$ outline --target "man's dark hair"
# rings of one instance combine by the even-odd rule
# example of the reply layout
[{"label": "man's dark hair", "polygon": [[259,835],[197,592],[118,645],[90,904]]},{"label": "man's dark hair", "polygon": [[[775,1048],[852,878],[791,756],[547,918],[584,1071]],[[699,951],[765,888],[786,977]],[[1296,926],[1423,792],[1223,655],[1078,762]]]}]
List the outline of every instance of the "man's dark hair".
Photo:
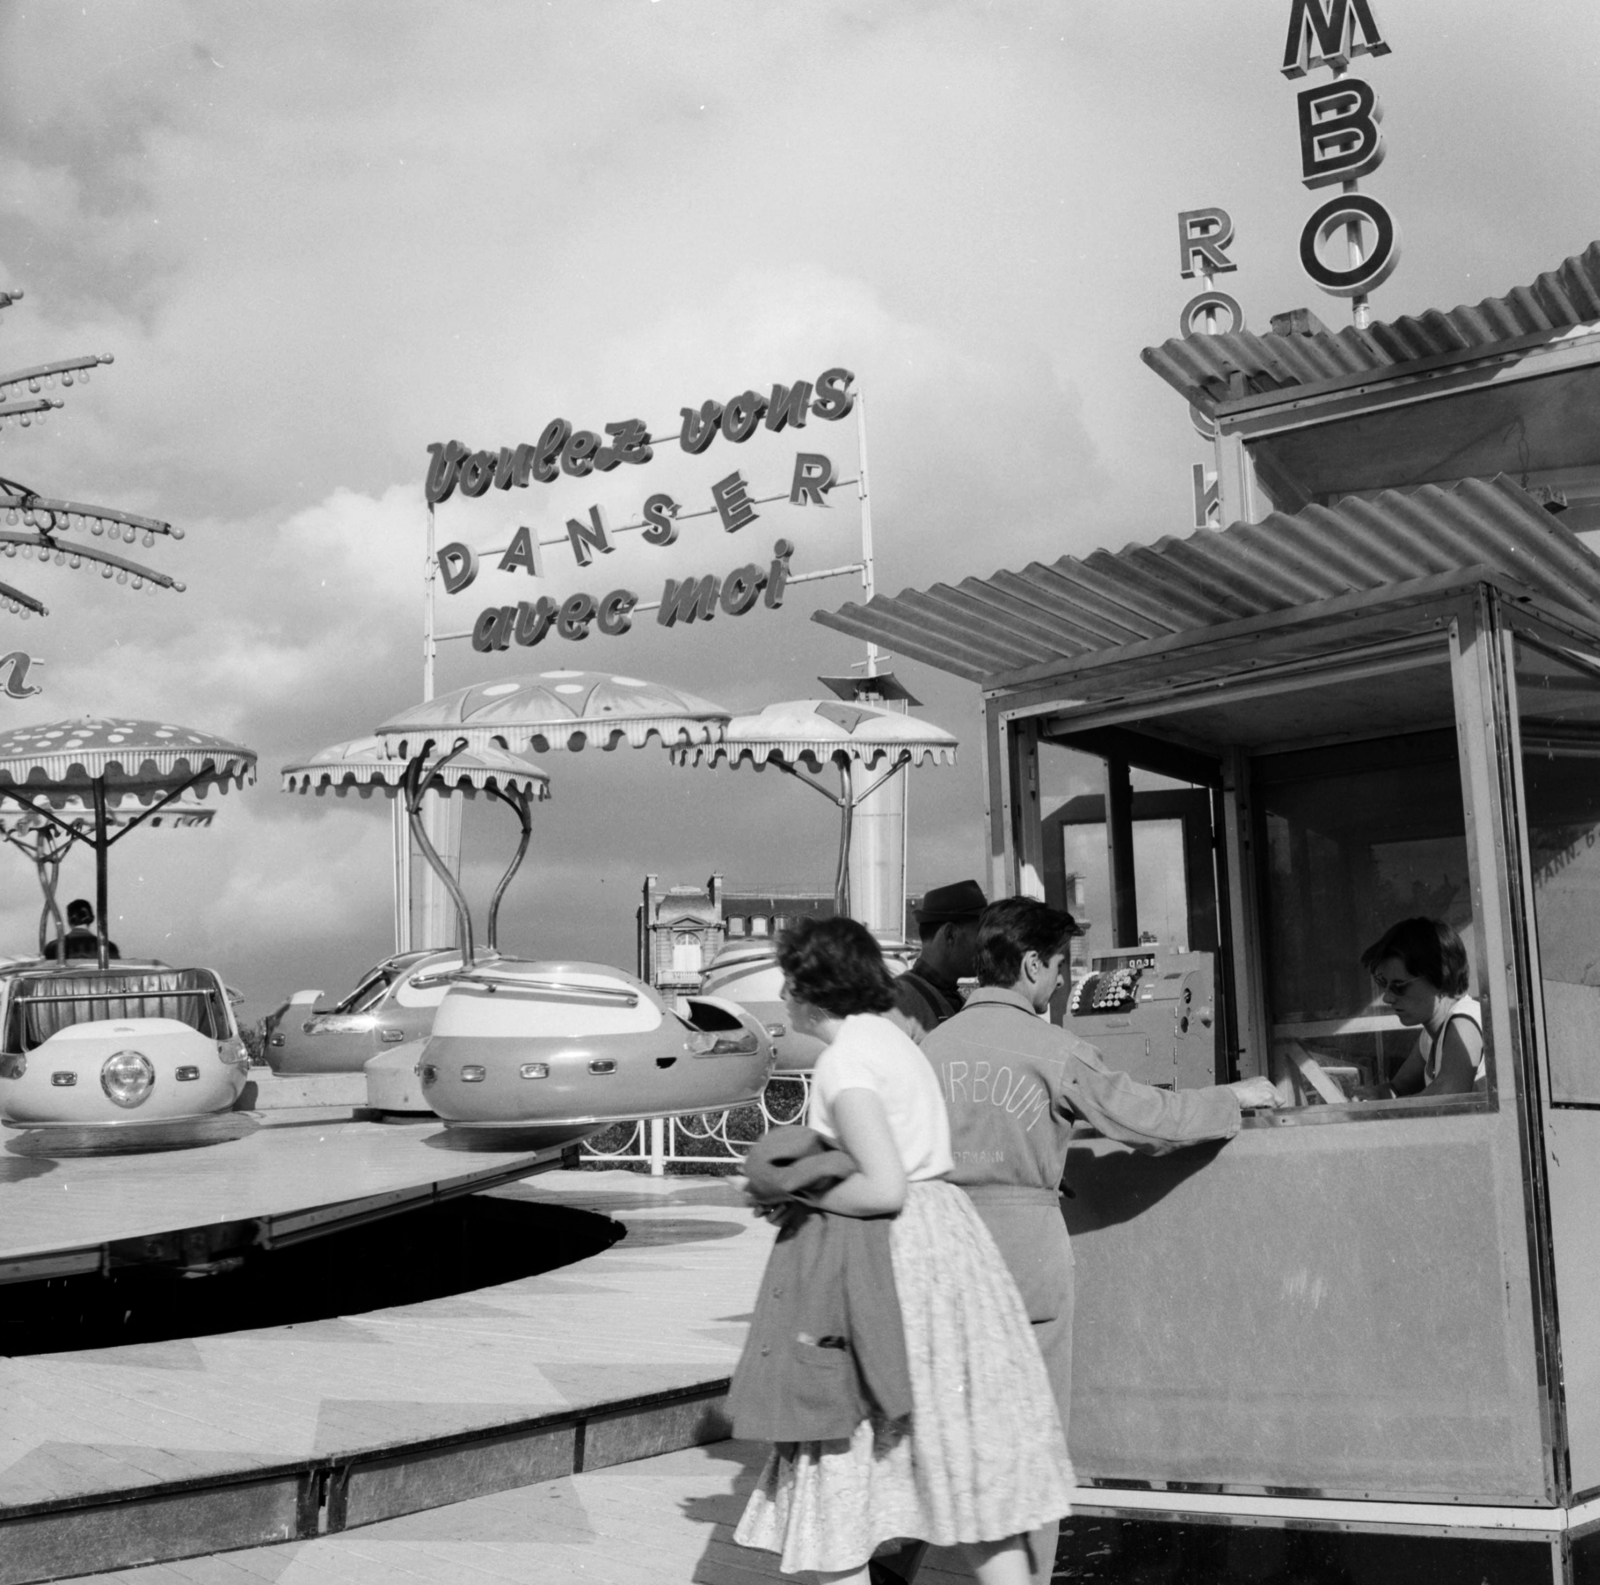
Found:
[{"label": "man's dark hair", "polygon": [[1361,966],[1373,975],[1384,961],[1393,958],[1401,960],[1410,975],[1428,982],[1444,995],[1459,996],[1468,991],[1469,979],[1465,947],[1456,931],[1446,921],[1425,917],[1411,917],[1398,922],[1361,954]]},{"label": "man's dark hair", "polygon": [[1077,932],[1073,916],[1034,899],[1014,897],[992,903],[980,918],[977,942],[976,969],[979,985],[1012,987],[1021,975],[1022,961],[1027,952],[1036,951],[1045,962],[1062,950]]},{"label": "man's dark hair", "polygon": [[777,959],[793,996],[833,1017],[842,1018],[861,1013],[885,1013],[895,1005],[893,985],[878,942],[865,926],[847,917],[815,918],[801,918],[778,936]]},{"label": "man's dark hair", "polygon": [[75,899],[68,903],[66,910],[66,918],[69,925],[91,925],[94,920],[94,909],[86,899]]}]

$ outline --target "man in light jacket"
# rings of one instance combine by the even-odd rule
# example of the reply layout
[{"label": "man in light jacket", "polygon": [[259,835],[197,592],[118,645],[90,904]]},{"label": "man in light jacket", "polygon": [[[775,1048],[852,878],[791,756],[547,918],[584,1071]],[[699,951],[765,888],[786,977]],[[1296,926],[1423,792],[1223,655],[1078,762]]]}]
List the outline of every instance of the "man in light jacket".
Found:
[{"label": "man in light jacket", "polygon": [[[979,985],[960,1012],[923,1038],[922,1051],[938,1072],[950,1119],[955,1181],[966,1189],[1010,1268],[1032,1319],[1066,1431],[1071,1383],[1073,1261],[1059,1196],[1073,1125],[1083,1121],[1103,1135],[1151,1153],[1164,1153],[1181,1145],[1233,1137],[1239,1131],[1241,1106],[1269,1107],[1277,1103],[1273,1087],[1264,1077],[1180,1092],[1156,1088],[1108,1070],[1094,1048],[1046,1019],[1047,1008],[1061,981],[1070,939],[1080,932],[1071,916],[1032,899],[1010,898],[987,907],[977,928],[976,965]],[[1037,1580],[1048,1585],[1059,1527],[1057,1523],[1031,1537]]]}]

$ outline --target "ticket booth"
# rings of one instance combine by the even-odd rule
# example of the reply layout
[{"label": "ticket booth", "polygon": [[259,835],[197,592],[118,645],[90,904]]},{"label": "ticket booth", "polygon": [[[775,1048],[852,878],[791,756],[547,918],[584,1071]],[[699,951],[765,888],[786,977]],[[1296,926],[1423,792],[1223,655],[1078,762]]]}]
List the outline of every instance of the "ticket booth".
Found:
[{"label": "ticket booth", "polygon": [[[1232,526],[874,600],[818,619],[973,680],[985,693],[994,892],[1052,890],[1050,828],[1063,797],[1102,787],[1110,936],[1090,950],[1128,958],[1152,934],[1164,952],[1212,953],[1211,1062],[1173,1066],[1173,1083],[1267,1074],[1285,1105],[1249,1118],[1234,1142],[1151,1158],[1086,1135],[1073,1148],[1064,1203],[1079,1268],[1071,1445],[1087,1514],[1369,1537],[1425,1537],[1437,1555],[1472,1541],[1462,1579],[1600,1579],[1600,559],[1583,537],[1600,465],[1600,325],[1507,337],[1491,316],[1452,349],[1329,374],[1315,344],[1290,371],[1272,337],[1197,337],[1195,347],[1172,382],[1218,417],[1219,449],[1247,503]],[[1393,922],[1419,914],[1448,921],[1463,939],[1484,1022],[1485,1076],[1475,1093],[1434,1099],[1356,1100],[1356,1091],[1392,1076],[1416,1039],[1377,998],[1359,956]],[[1185,813],[1182,858],[1153,924],[1136,802],[1160,794]],[[1237,376],[1279,358],[1266,392]],[[1209,867],[1196,860],[1195,823],[1208,815]],[[1064,1013],[1092,1039],[1093,1006]]]}]

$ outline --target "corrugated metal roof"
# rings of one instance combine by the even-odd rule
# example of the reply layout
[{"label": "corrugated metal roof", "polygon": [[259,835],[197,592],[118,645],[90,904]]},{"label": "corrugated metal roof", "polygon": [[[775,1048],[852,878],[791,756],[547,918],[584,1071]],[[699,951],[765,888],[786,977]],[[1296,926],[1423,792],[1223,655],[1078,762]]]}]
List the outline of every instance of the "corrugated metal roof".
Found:
[{"label": "corrugated metal roof", "polygon": [[1470,479],[1448,488],[1425,486],[1230,526],[1055,562],[900,594],[814,614],[814,621],[985,685],[1030,667],[1055,664],[1068,671],[1074,661],[1185,634],[1203,637],[1230,624],[1310,604],[1480,568],[1498,573],[1593,621],[1600,615],[1600,559],[1509,478]]},{"label": "corrugated metal roof", "polygon": [[1274,327],[1296,323],[1305,328],[1261,334],[1197,335],[1172,339],[1142,352],[1143,361],[1190,401],[1211,412],[1218,402],[1381,371],[1441,355],[1491,351],[1498,345],[1600,321],[1600,241],[1526,287],[1447,312],[1438,309],[1361,329],[1351,326],[1332,332],[1304,310],[1274,320]]}]

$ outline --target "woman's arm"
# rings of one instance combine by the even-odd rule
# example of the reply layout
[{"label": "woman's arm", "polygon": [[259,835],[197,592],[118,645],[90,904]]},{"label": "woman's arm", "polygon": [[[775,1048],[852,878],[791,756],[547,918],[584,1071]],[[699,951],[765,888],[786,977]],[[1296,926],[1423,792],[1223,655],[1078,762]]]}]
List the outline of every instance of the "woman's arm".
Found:
[{"label": "woman's arm", "polygon": [[1482,1032],[1466,1017],[1451,1017],[1441,1034],[1442,1048],[1438,1074],[1422,1093],[1426,1096],[1468,1094],[1473,1091],[1477,1066],[1482,1053]]},{"label": "woman's arm", "polygon": [[1390,1081],[1359,1087],[1353,1092],[1354,1098],[1360,1100],[1380,1100],[1405,1097],[1421,1093],[1424,1083],[1424,1061],[1419,1046],[1414,1046]]},{"label": "woman's arm", "polygon": [[828,1213],[864,1217],[897,1214],[906,1198],[906,1176],[878,1094],[869,1089],[856,1087],[842,1090],[833,1098],[831,1112],[841,1148],[855,1160],[858,1170],[825,1193],[817,1203]]}]

